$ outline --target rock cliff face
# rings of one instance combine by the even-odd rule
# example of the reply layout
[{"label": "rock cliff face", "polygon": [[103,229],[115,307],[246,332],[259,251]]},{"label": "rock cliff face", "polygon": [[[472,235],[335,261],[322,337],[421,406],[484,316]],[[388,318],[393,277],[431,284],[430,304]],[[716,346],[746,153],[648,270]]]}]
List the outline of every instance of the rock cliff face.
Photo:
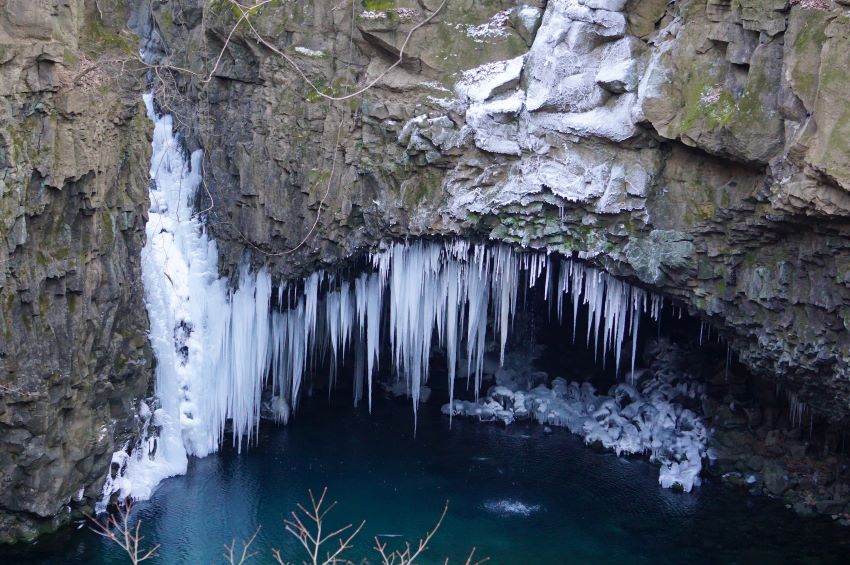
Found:
[{"label": "rock cliff face", "polygon": [[78,0],[4,0],[0,2],[0,541],[31,537],[68,520],[72,509],[97,498],[116,442],[135,428],[131,410],[134,398],[144,396],[152,373],[139,268],[147,209],[148,129],[137,76],[119,75],[111,61],[134,52],[137,39],[116,33],[127,16],[106,3]]},{"label": "rock cliff face", "polygon": [[[682,302],[689,310],[723,329],[741,360],[752,370],[791,388],[807,405],[832,421],[847,420],[850,404],[847,325],[850,320],[850,108],[850,13],[844,4],[829,1],[649,0],[449,1],[436,17],[414,32],[405,48],[408,32],[442,4],[436,0],[276,1],[246,15],[222,2],[171,0],[144,7],[153,19],[138,24],[157,60],[194,70],[198,77],[176,72],[172,86],[180,95],[162,100],[181,117],[190,145],[206,147],[204,207],[221,249],[224,271],[232,272],[247,250],[255,264],[267,263],[278,278],[300,274],[391,238],[456,234],[497,239],[576,255]],[[321,95],[341,97],[382,76],[364,95],[334,102]],[[404,63],[390,69],[404,47]]]},{"label": "rock cliff face", "polygon": [[0,538],[30,536],[67,518],[69,507],[97,497],[111,451],[134,427],[133,402],[147,392],[151,364],[139,271],[145,217],[149,124],[141,111],[139,83],[114,62],[131,59],[136,39],[118,31],[129,18],[149,61],[165,64],[153,74],[161,108],[174,114],[190,148],[204,147],[204,193],[197,204],[219,243],[222,271],[233,273],[246,254],[255,265],[266,264],[278,280],[304,274],[396,238],[458,235],[499,240],[575,255],[667,296],[723,330],[744,365],[769,380],[786,386],[821,417],[838,423],[850,421],[850,106],[850,13],[845,0],[402,0],[272,0],[246,13],[226,0],[139,0],[128,14],[121,0],[0,0]]}]

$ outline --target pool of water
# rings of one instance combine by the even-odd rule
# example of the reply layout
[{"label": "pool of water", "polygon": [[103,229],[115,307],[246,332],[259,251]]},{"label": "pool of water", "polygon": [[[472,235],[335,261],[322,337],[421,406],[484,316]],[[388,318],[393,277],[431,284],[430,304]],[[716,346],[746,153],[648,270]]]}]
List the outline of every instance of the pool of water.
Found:
[{"label": "pool of water", "polygon": [[[241,455],[227,447],[219,454],[191,462],[188,475],[164,481],[150,501],[136,504],[132,518],[141,520],[146,541],[162,544],[154,563],[222,563],[223,544],[248,537],[262,525],[253,548],[260,553],[250,563],[272,563],[270,548],[280,548],[289,561],[300,562],[297,543],[284,532],[282,521],[298,502],[307,500],[307,490],[327,488],[338,505],[329,518],[331,527],[367,520],[349,558],[376,562],[372,548],[374,535],[402,536],[414,540],[433,525],[448,499],[449,513],[421,563],[462,563],[473,546],[492,563],[552,564],[569,563],[771,563],[848,563],[850,532],[824,520],[800,519],[774,500],[752,497],[711,480],[687,495],[659,488],[656,468],[641,459],[624,459],[586,447],[579,439],[560,429],[547,436],[539,425],[521,424],[508,428],[455,419],[451,428],[436,404],[421,409],[415,438],[409,404],[379,399],[372,414],[344,405],[330,406],[324,401],[307,402],[288,427],[262,426],[259,444]],[[84,528],[75,526],[31,545],[0,549],[1,563],[106,564],[126,562],[117,548]],[[384,537],[391,544],[402,538]]]}]

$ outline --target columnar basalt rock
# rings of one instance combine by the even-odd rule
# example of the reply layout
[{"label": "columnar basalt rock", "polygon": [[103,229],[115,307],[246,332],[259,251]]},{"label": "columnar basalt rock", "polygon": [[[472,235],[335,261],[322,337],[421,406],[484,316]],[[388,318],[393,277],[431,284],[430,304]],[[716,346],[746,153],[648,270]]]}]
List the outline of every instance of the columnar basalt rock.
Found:
[{"label": "columnar basalt rock", "polygon": [[[743,363],[793,390],[811,407],[831,420],[847,420],[850,409],[850,372],[848,346],[850,238],[845,102],[850,82],[847,42],[850,21],[844,4],[793,2],[610,0],[555,0],[526,3],[505,1],[491,3],[449,2],[441,13],[413,35],[405,61],[360,97],[333,103],[316,94],[289,62],[259,43],[250,29],[237,29],[209,85],[182,74],[177,83],[185,96],[174,106],[183,115],[190,144],[206,147],[209,224],[221,245],[224,271],[233,272],[246,249],[280,279],[303,273],[390,238],[452,234],[485,237],[574,254],[682,302],[724,331]],[[274,2],[251,18],[259,35],[291,57],[323,93],[340,96],[380,75],[397,57],[409,29],[439,6],[437,1],[402,0],[382,3]],[[148,30],[162,60],[207,71],[237,19],[235,14],[190,0],[152,3]]]},{"label": "columnar basalt rock", "polygon": [[145,396],[152,373],[138,265],[147,212],[148,124],[142,107],[139,76],[115,76],[107,60],[131,57],[137,40],[117,32],[126,16],[101,2],[8,0],[0,4],[0,333],[0,541],[32,537],[69,520],[72,511],[97,499],[114,446],[134,432],[134,399]]}]

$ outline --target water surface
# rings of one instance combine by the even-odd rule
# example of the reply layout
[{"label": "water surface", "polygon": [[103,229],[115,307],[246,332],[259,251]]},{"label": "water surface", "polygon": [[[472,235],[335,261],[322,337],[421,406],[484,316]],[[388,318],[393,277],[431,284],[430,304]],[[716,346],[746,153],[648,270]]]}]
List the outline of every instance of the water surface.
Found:
[{"label": "water surface", "polygon": [[[138,503],[134,512],[147,539],[162,544],[155,563],[220,563],[224,543],[249,537],[261,525],[255,548],[260,553],[251,563],[271,563],[270,548],[281,548],[290,561],[301,562],[295,541],[284,533],[282,519],[313,490],[329,487],[329,497],[340,502],[330,517],[332,527],[367,519],[351,558],[375,557],[371,549],[375,535],[403,536],[414,540],[432,526],[448,499],[449,513],[422,563],[462,563],[473,546],[492,563],[653,563],[848,563],[850,532],[823,520],[801,520],[776,501],[752,496],[711,481],[687,495],[658,488],[656,468],[644,461],[595,452],[563,429],[544,436],[541,425],[517,424],[510,428],[455,419],[451,430],[435,404],[421,410],[415,439],[409,404],[377,400],[372,414],[343,405],[329,407],[325,401],[308,402],[288,427],[262,426],[259,445],[240,455],[228,447],[221,454],[191,461],[188,475],[164,481],[149,502]],[[126,562],[115,547],[85,529],[70,529],[29,546],[0,550],[1,563],[109,564]],[[391,544],[401,538],[386,537]]]}]

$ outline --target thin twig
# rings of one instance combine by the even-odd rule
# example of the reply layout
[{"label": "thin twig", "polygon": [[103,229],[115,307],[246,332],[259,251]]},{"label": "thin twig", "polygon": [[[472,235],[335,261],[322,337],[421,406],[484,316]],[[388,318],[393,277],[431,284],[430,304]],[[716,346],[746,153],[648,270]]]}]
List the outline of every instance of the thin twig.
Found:
[{"label": "thin twig", "polygon": [[120,521],[114,515],[110,514],[106,521],[102,522],[91,516],[87,516],[94,526],[90,528],[95,533],[113,542],[125,551],[133,565],[137,564],[157,556],[158,544],[146,550],[140,546],[145,537],[140,534],[141,519],[137,521],[134,528],[129,523],[129,518],[133,504],[128,499],[123,507],[119,507],[118,514]]},{"label": "thin twig", "polygon": [[375,537],[375,544],[374,549],[378,552],[381,557],[383,565],[411,565],[425,550],[433,537],[440,528],[448,510],[448,501],[447,501],[441,514],[434,527],[418,542],[417,549],[414,551],[410,544],[406,541],[404,550],[396,550],[389,553],[386,553],[387,543],[381,543],[378,536]]},{"label": "thin twig", "polygon": [[249,549],[255,540],[260,531],[261,527],[258,527],[252,536],[246,541],[242,542],[243,546],[242,550],[238,557],[239,557],[238,562],[236,559],[237,556],[235,550],[236,541],[233,539],[230,545],[225,545],[225,551],[224,556],[227,562],[231,565],[243,565],[251,558],[258,554],[254,551],[249,551]]},{"label": "thin twig", "polygon": [[[333,565],[339,563],[350,563],[342,557],[343,552],[353,547],[352,542],[365,525],[365,520],[357,527],[352,530],[353,524],[348,524],[323,536],[324,520],[328,513],[337,505],[335,501],[324,508],[324,502],[327,491],[326,486],[317,501],[311,489],[308,491],[310,499],[310,509],[305,508],[302,504],[297,504],[297,508],[313,525],[307,527],[297,512],[291,512],[292,519],[284,521],[286,531],[297,539],[309,556],[309,563],[313,565]],[[319,557],[323,546],[333,539],[337,539],[339,545],[335,550],[327,552],[323,558]],[[272,554],[277,563],[281,564],[285,563],[278,549],[273,549]],[[349,532],[346,537],[337,537]]]}]

